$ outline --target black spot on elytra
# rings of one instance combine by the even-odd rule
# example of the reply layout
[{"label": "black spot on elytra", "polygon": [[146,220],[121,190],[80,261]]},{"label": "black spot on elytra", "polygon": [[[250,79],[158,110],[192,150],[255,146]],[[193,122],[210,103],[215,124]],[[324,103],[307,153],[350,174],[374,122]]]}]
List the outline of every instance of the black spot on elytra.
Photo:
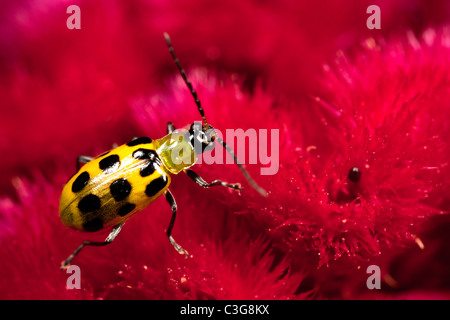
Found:
[{"label": "black spot on elytra", "polygon": [[147,184],[145,192],[148,197],[151,197],[155,195],[160,191],[166,186],[168,181],[166,176],[162,176],[154,180],[148,185]]},{"label": "black spot on elytra", "polygon": [[156,152],[153,150],[140,148],[140,149],[137,150],[133,152],[132,157],[138,160],[141,159],[146,159],[153,160],[158,158]]},{"label": "black spot on elytra", "polygon": [[72,191],[75,193],[81,191],[87,184],[90,178],[90,176],[88,172],[86,171],[84,171],[76,178],[72,185]]},{"label": "black spot on elytra", "polygon": [[106,173],[111,173],[115,171],[119,168],[120,164],[120,160],[118,155],[114,154],[102,159],[99,163],[99,168]]},{"label": "black spot on elytra", "polygon": [[120,178],[122,179],[118,179],[111,183],[110,188],[110,190],[111,194],[116,201],[120,201],[124,199],[130,194],[131,190],[132,189],[130,183],[124,178]]},{"label": "black spot on elytra", "polygon": [[86,213],[94,211],[100,208],[101,204],[100,198],[98,196],[91,194],[89,194],[81,199],[79,203],[78,202],[78,207],[81,212]]},{"label": "black spot on elytra", "polygon": [[360,170],[356,167],[354,167],[349,170],[348,177],[349,180],[356,183],[357,182],[360,180],[362,174]]},{"label": "black spot on elytra", "polygon": [[127,146],[135,146],[141,144],[148,144],[152,142],[152,139],[151,139],[147,137],[142,137],[132,140],[128,143],[127,142]]},{"label": "black spot on elytra", "polygon": [[93,232],[101,230],[103,228],[103,224],[102,220],[98,217],[95,218],[87,222],[83,223],[83,225],[82,225],[84,230],[89,232]]},{"label": "black spot on elytra", "polygon": [[140,173],[141,177],[145,177],[151,175],[154,171],[155,173],[155,163],[153,162],[148,162],[150,163],[146,163],[140,170]]},{"label": "black spot on elytra", "polygon": [[128,214],[133,211],[136,207],[136,205],[131,203],[127,203],[121,207],[118,211],[118,215],[122,217]]}]

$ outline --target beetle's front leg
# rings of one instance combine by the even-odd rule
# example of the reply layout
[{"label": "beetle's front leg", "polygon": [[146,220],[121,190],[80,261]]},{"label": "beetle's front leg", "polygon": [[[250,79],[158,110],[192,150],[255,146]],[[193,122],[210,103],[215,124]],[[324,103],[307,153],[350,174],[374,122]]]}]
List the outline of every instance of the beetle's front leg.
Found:
[{"label": "beetle's front leg", "polygon": [[170,134],[176,129],[172,122],[168,122],[167,125],[167,134]]}]

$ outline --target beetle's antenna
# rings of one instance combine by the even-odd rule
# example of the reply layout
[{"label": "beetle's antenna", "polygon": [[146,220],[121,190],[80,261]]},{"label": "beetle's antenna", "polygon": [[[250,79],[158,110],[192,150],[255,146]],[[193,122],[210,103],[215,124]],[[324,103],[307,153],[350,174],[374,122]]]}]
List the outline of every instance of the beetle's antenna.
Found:
[{"label": "beetle's antenna", "polygon": [[224,140],[216,136],[215,140],[217,140],[226,150],[233,158],[235,163],[239,168],[250,185],[261,195],[265,197],[267,197],[268,194],[266,190],[259,186],[253,179],[247,171],[238,161],[237,157],[232,150],[225,142]]},{"label": "beetle's antenna", "polygon": [[169,49],[171,55],[175,63],[178,68],[181,75],[183,79],[191,93],[197,106],[199,112],[201,116],[202,117],[204,130],[206,130],[209,128],[209,124],[207,123],[203,108],[202,108],[200,100],[198,98],[197,93],[193,87],[187,76],[185,71],[181,65],[179,60],[176,55],[169,36],[167,33],[164,33],[164,37]]},{"label": "beetle's antenna", "polygon": [[[197,93],[193,87],[187,76],[185,71],[181,65],[179,60],[176,55],[169,36],[167,33],[164,33],[164,37],[169,49],[171,55],[174,61],[177,66],[182,77],[193,97],[203,121],[203,125],[205,132],[210,126],[206,120],[203,108],[202,108],[200,100],[198,98]],[[239,168],[250,185],[261,195],[265,197],[268,195],[267,191],[258,185],[251,177],[249,173],[245,169],[238,161],[237,157],[231,149],[225,142],[224,140],[218,137],[213,137],[213,140],[217,140],[226,150],[233,158],[235,163]]]}]

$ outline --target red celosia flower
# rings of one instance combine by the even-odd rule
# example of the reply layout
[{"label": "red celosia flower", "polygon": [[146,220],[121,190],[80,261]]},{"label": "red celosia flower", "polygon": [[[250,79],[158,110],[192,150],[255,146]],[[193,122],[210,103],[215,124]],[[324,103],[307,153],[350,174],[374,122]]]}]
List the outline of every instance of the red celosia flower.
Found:
[{"label": "red celosia flower", "polygon": [[[68,230],[60,224],[57,214],[59,198],[62,186],[74,169],[60,168],[51,182],[46,181],[41,174],[36,174],[34,184],[17,178],[14,182],[18,192],[19,204],[5,198],[1,204],[1,216],[5,218],[0,253],[7,261],[16,262],[4,266],[3,272],[9,275],[1,280],[1,287],[14,287],[4,295],[9,298],[19,297],[24,298],[137,298],[160,299],[212,298],[217,299],[290,299],[306,297],[305,293],[298,293],[303,274],[291,266],[289,257],[272,252],[270,239],[258,230],[257,225],[247,216],[233,215],[233,210],[227,202],[244,207],[247,197],[221,189],[203,190],[185,177],[174,177],[172,189],[178,203],[179,211],[174,236],[191,254],[191,258],[186,260],[172,249],[164,233],[170,217],[170,207],[162,200],[156,202],[128,223],[117,240],[107,248],[86,248],[73,262],[82,269],[82,289],[79,293],[64,289],[67,275],[58,269],[59,263],[80,243],[87,238],[101,240],[105,235],[87,235]],[[258,88],[252,97],[241,92],[236,82],[225,79],[223,87],[219,86],[214,77],[199,72],[191,75],[205,104],[215,105],[208,112],[209,119],[217,118],[218,127],[232,120],[232,111],[227,116],[223,111],[219,120],[217,111],[226,110],[230,104],[238,109],[259,107],[261,120],[259,124],[264,125],[271,107],[271,100]],[[191,112],[187,106],[196,113],[192,98],[182,82],[176,80],[173,85],[174,91],[159,100],[157,94],[148,99],[149,105],[138,98],[133,104],[138,122],[145,128],[150,126],[155,133],[165,132],[165,125],[150,117],[156,114],[151,104],[157,100],[162,106],[169,102],[174,116],[186,108],[187,114]],[[200,173],[208,180],[223,178],[233,182],[244,181],[236,165],[215,165]],[[35,291],[42,280],[47,287],[60,288],[38,296]],[[177,123],[183,121],[166,114],[167,118]],[[9,242],[12,238],[20,240],[12,247]],[[171,96],[178,97],[179,103],[170,100]],[[34,284],[31,290],[25,289],[30,283]],[[31,267],[36,272],[26,273]],[[23,254],[29,259],[24,261]]]},{"label": "red celosia flower", "polygon": [[[396,39],[379,43],[372,39],[365,42],[365,46],[350,56],[340,54],[332,67],[325,66],[325,83],[328,91],[308,105],[312,113],[303,121],[315,123],[315,131],[322,139],[310,139],[310,146],[297,143],[298,157],[287,157],[282,162],[287,168],[271,181],[272,185],[287,191],[284,197],[264,209],[274,233],[282,238],[290,246],[298,242],[320,255],[320,264],[329,262],[330,258],[336,259],[344,254],[357,257],[369,257],[379,254],[383,247],[414,239],[412,227],[430,215],[443,212],[446,198],[448,146],[445,138],[449,133],[448,114],[448,98],[450,93],[448,33],[446,28],[437,33],[433,30],[428,30],[421,41],[408,34],[407,41]],[[349,176],[352,168],[357,168],[361,176],[356,179]],[[287,231],[290,235],[290,240],[286,236]],[[276,210],[282,207],[287,210]]]}]

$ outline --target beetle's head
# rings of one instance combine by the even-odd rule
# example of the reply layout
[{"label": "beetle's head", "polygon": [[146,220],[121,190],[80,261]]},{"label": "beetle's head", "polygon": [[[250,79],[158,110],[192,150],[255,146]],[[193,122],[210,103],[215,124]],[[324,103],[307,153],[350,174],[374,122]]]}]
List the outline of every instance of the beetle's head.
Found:
[{"label": "beetle's head", "polygon": [[208,125],[208,129],[205,129],[201,122],[194,122],[191,126],[189,130],[189,140],[194,148],[196,154],[200,154],[206,151],[210,151],[214,149],[216,136],[216,132],[212,126]]}]

